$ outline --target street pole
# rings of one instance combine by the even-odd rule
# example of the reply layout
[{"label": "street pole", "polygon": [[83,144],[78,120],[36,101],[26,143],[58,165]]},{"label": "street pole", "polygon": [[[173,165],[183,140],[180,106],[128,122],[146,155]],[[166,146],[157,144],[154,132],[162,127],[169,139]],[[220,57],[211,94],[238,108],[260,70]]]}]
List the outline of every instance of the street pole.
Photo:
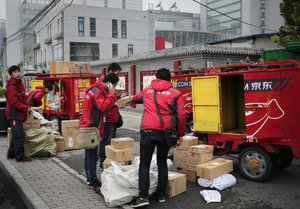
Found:
[{"label": "street pole", "polygon": [[7,41],[6,43],[7,39],[5,36],[3,39],[4,49],[3,56],[4,54],[3,65],[2,75],[3,83],[3,87],[5,90],[6,86],[6,79],[7,81],[6,77],[7,71],[6,73],[7,69]]}]

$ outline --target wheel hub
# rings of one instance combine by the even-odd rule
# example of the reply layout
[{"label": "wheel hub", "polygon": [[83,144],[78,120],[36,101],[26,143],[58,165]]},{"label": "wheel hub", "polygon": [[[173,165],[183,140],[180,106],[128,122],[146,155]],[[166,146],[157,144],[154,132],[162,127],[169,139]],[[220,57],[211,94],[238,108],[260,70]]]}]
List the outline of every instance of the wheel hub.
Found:
[{"label": "wheel hub", "polygon": [[254,159],[250,159],[248,163],[248,167],[252,169],[258,169],[259,167],[259,161],[258,160],[253,158]]}]

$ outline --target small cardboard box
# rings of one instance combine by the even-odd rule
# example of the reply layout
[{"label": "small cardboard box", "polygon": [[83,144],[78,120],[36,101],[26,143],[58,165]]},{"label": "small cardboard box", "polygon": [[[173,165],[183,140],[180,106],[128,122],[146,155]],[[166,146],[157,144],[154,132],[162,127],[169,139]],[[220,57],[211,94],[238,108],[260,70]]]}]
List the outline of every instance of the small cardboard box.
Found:
[{"label": "small cardboard box", "polygon": [[23,124],[23,127],[25,131],[31,129],[39,129],[40,127],[40,121],[36,119],[30,119],[26,120]]},{"label": "small cardboard box", "polygon": [[76,141],[79,130],[78,128],[78,124],[79,120],[63,120],[61,123],[62,135],[64,139],[65,145],[65,150],[78,149],[80,148],[76,146]]},{"label": "small cardboard box", "polygon": [[181,173],[186,174],[187,181],[194,183],[195,183],[197,179],[196,173],[197,172],[188,170],[180,169],[182,170],[177,170],[177,172]]},{"label": "small cardboard box", "polygon": [[213,153],[206,153],[198,154],[189,152],[188,155],[188,161],[187,170],[194,171],[196,171],[196,166],[202,163],[203,163],[213,160]]},{"label": "small cardboard box", "polygon": [[106,146],[105,145],[105,150],[106,156],[110,159],[114,161],[121,162],[127,161],[131,161],[133,156],[132,154],[132,150],[131,148],[123,149],[115,149],[110,145]]},{"label": "small cardboard box", "polygon": [[185,150],[187,151],[189,146],[198,145],[198,137],[194,136],[183,136],[182,139],[182,143],[176,148],[181,150]]},{"label": "small cardboard box", "polygon": [[209,179],[213,179],[226,173],[233,171],[233,161],[228,159],[221,158],[217,158],[217,159],[211,161],[198,165],[197,166],[197,176]]},{"label": "small cardboard box", "polygon": [[178,150],[177,148],[173,150],[174,162],[175,167],[181,168],[187,170],[188,160],[187,162],[188,158],[188,153],[190,152],[183,150]]},{"label": "small cardboard box", "polygon": [[199,145],[191,146],[188,148],[189,152],[200,154],[205,153],[213,152],[214,149],[212,145],[207,145],[201,144]]},{"label": "small cardboard box", "polygon": [[[108,158],[106,158],[103,163],[103,169],[106,169],[111,166],[111,164],[112,160]],[[129,163],[125,162],[117,162],[121,165],[126,165]]]},{"label": "small cardboard box", "polygon": [[120,108],[122,108],[126,106],[131,104],[131,102],[132,96],[126,96],[116,101],[116,105]]},{"label": "small cardboard box", "polygon": [[168,172],[168,182],[167,186],[166,193],[169,197],[173,197],[177,195],[186,191],[186,175],[181,173],[172,172]]},{"label": "small cardboard box", "polygon": [[131,148],[134,144],[134,139],[133,139],[129,137],[126,137],[122,138],[115,138],[111,139],[111,144],[112,148],[117,149],[122,149]]},{"label": "small cardboard box", "polygon": [[[39,114],[43,116],[43,111],[41,107],[31,107],[31,110],[33,110],[39,113]],[[27,116],[28,119],[26,120],[34,120],[35,119],[33,115],[29,113],[28,114],[28,118]]]},{"label": "small cardboard box", "polygon": [[10,145],[12,138],[11,128],[10,127],[8,128],[7,129],[8,142],[8,146],[10,146]]},{"label": "small cardboard box", "polygon": [[61,139],[55,139],[56,147],[56,151],[60,152],[65,151],[65,142],[63,138]]}]

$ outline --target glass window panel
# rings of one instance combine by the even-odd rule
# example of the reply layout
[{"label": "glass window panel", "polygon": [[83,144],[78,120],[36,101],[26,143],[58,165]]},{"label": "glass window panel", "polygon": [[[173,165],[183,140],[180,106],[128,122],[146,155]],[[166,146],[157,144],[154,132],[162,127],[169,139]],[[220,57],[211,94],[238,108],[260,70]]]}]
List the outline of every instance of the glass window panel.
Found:
[{"label": "glass window panel", "polygon": [[94,18],[90,18],[90,35],[91,37],[95,37],[96,35],[96,19]]},{"label": "glass window panel", "polygon": [[113,58],[118,57],[118,44],[112,44],[112,56]]},{"label": "glass window panel", "polygon": [[121,23],[121,37],[123,38],[127,38],[127,21],[126,20],[122,20]]},{"label": "glass window panel", "polygon": [[84,36],[84,17],[78,17],[78,35],[80,36]]},{"label": "glass window panel", "polygon": [[112,36],[113,38],[117,38],[118,36],[118,24],[117,20],[112,20]]},{"label": "glass window panel", "polygon": [[128,44],[128,56],[131,56],[133,53],[133,44]]}]

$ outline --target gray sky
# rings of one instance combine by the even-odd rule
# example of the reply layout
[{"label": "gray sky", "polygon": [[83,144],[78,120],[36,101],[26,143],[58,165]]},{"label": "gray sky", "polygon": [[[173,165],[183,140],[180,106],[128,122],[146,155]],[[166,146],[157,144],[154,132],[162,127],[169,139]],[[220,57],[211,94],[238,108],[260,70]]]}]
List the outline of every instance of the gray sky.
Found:
[{"label": "gray sky", "polygon": [[[143,10],[147,10],[149,7],[149,3],[152,4],[154,9],[159,9],[155,7],[157,6],[159,2],[162,2],[161,5],[164,10],[169,10],[169,9],[173,4],[176,1],[176,5],[179,10],[183,12],[187,12],[200,13],[200,8],[199,4],[196,3],[191,0],[147,0],[143,0]],[[0,17],[1,19],[5,19],[5,1],[7,0],[0,0]]]}]

